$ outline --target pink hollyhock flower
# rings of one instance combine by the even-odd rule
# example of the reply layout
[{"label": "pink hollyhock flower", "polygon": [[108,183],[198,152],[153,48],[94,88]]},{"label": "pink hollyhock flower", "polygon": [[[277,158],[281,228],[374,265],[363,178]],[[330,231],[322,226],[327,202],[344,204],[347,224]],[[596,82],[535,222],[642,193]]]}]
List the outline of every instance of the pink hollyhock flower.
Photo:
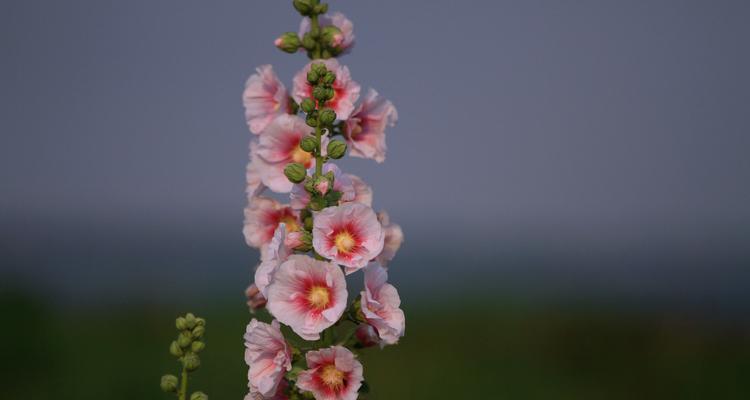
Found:
[{"label": "pink hollyhock flower", "polygon": [[385,233],[384,238],[384,246],[382,252],[375,258],[382,266],[387,267],[387,264],[394,258],[404,239],[403,231],[400,226],[391,222],[388,214],[385,210],[378,213],[378,219],[382,226]]},{"label": "pink hollyhock flower", "polygon": [[273,120],[277,116],[287,111],[289,96],[284,85],[275,74],[271,65],[263,65],[256,69],[257,73],[250,76],[246,82],[245,89],[242,96],[245,109],[245,118],[251,132],[255,134],[260,134]]},{"label": "pink hollyhock flower", "polygon": [[266,398],[275,394],[286,371],[291,370],[291,351],[280,330],[279,322],[274,320],[271,325],[252,319],[248,325],[244,336],[245,344],[245,361],[249,367],[248,376],[251,392],[255,391]]},{"label": "pink hollyhock flower", "polygon": [[393,285],[387,283],[387,271],[377,263],[370,263],[365,270],[365,290],[361,292],[361,309],[368,324],[374,327],[384,344],[396,344],[405,331],[405,317],[403,312],[400,308],[400,298],[396,289]]},{"label": "pink hollyhock flower", "polygon": [[[334,26],[342,32],[335,37],[333,45],[343,54],[348,52],[354,46],[355,36],[353,30],[353,23],[343,14],[339,12],[336,12],[330,15],[323,15],[319,16],[319,23],[321,28],[328,26]],[[298,34],[300,38],[310,31],[310,18],[306,17],[301,21]]]},{"label": "pink hollyhock flower", "polygon": [[276,393],[271,396],[264,396],[256,389],[251,386],[248,394],[244,398],[244,400],[289,400],[285,393],[289,386],[288,382],[284,379],[282,379],[276,391]]},{"label": "pink hollyhock flower", "polygon": [[256,161],[257,155],[257,143],[251,140],[250,144],[249,161],[246,167],[246,193],[249,202],[253,198],[260,195],[267,188],[262,182],[261,172],[262,174],[262,164]]},{"label": "pink hollyhock flower", "polygon": [[253,283],[245,290],[245,294],[247,299],[247,304],[249,308],[251,313],[253,313],[257,310],[266,306],[267,300],[260,291],[257,286]]},{"label": "pink hollyhock flower", "polygon": [[313,165],[314,159],[312,154],[304,151],[298,146],[301,139],[312,132],[312,128],[308,127],[300,117],[287,114],[283,114],[274,119],[272,123],[266,127],[261,136],[258,144],[251,144],[251,161],[247,168],[246,177],[249,192],[252,186],[263,185],[278,193],[287,193],[291,190],[293,185],[284,174],[284,169],[290,162],[297,162],[308,168]]},{"label": "pink hollyhock flower", "polygon": [[314,214],[313,235],[313,246],[316,252],[336,263],[345,266],[348,274],[366,266],[369,261],[377,256],[382,251],[384,243],[384,233],[375,213],[369,206],[351,202],[339,206],[326,208]]},{"label": "pink hollyhock flower", "polygon": [[333,85],[335,94],[332,100],[326,102],[326,106],[332,108],[335,112],[338,120],[346,120],[351,114],[354,109],[354,105],[360,94],[360,85],[351,79],[349,69],[345,66],[341,66],[335,58],[312,61],[296,74],[293,81],[293,96],[296,102],[300,103],[306,98],[312,98],[312,93],[313,87],[307,80],[307,74],[310,70],[313,63],[323,63],[329,71],[333,71],[336,75],[336,79]]},{"label": "pink hollyhock flower", "polygon": [[370,208],[372,206],[373,196],[373,192],[371,187],[365,183],[362,179],[357,176],[350,174],[346,174],[353,184],[355,195],[352,201],[366,205]]},{"label": "pink hollyhock flower", "polygon": [[349,145],[351,156],[372,159],[381,164],[385,159],[386,148],[385,128],[394,126],[398,118],[397,111],[391,102],[383,98],[371,88],[346,123],[345,136]]},{"label": "pink hollyhock flower", "polygon": [[265,247],[261,254],[261,263],[256,270],[254,280],[256,286],[263,296],[267,297],[267,287],[271,282],[276,271],[280,265],[288,258],[291,253],[291,249],[286,244],[286,238],[287,236],[285,223],[280,223],[276,229],[274,235],[269,243]]},{"label": "pink hollyhock flower", "polygon": [[316,400],[356,400],[363,380],[363,370],[362,365],[351,351],[341,346],[332,347],[306,353],[306,358],[308,369],[301,372],[298,377],[297,385],[301,390],[312,392]]},{"label": "pink hollyhock flower", "polygon": [[[342,196],[339,202],[345,202],[354,201],[356,196],[355,187],[350,179],[351,175],[345,174],[333,163],[326,163],[323,167],[323,173],[326,174],[332,172],[334,176],[334,181],[333,190],[342,192]],[[310,201],[310,195],[305,189],[303,184],[298,184],[293,187],[290,196],[290,205],[295,209],[304,209]],[[308,172],[309,176],[313,174],[315,168],[311,168]]]},{"label": "pink hollyhock flower", "polygon": [[265,246],[270,243],[279,224],[284,222],[287,233],[297,231],[302,227],[298,215],[290,206],[284,205],[273,199],[261,196],[257,196],[250,199],[248,206],[244,210],[244,223],[243,232],[246,242],[249,246],[261,249],[261,253],[265,252]]},{"label": "pink hollyhock flower", "polygon": [[346,308],[347,294],[345,278],[340,268],[329,262],[319,261],[305,255],[291,255],[277,270],[271,283],[267,288],[268,310],[276,318],[283,323],[291,327],[298,335],[306,340],[319,340],[320,332],[336,323]]}]

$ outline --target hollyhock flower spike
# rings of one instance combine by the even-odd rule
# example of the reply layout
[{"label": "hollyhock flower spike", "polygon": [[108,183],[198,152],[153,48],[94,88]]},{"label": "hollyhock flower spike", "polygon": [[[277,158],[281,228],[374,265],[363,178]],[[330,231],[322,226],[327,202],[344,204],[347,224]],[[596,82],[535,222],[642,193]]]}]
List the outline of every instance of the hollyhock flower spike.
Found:
[{"label": "hollyhock flower spike", "polygon": [[369,261],[377,256],[382,251],[384,243],[384,233],[375,213],[370,207],[359,203],[347,203],[340,206],[327,208],[315,214],[313,229],[313,246],[316,252],[338,264],[346,267],[347,275],[366,266]]},{"label": "hollyhock flower spike", "polygon": [[283,205],[277,201],[267,197],[259,196],[251,199],[244,211],[245,220],[244,221],[243,233],[247,244],[252,247],[261,249],[261,253],[265,253],[266,249],[266,245],[270,243],[279,224],[284,223],[286,232],[292,232],[300,230],[301,226],[297,212],[287,205]]},{"label": "hollyhock flower spike", "polygon": [[405,331],[405,317],[403,312],[400,308],[400,298],[396,289],[393,285],[387,283],[387,271],[377,263],[371,263],[365,270],[365,290],[361,292],[361,310],[366,320],[377,332],[383,344],[396,344]]},{"label": "hollyhock flower spike", "polygon": [[248,374],[249,386],[252,392],[256,392],[262,396],[269,397],[275,395],[285,373],[291,369],[291,350],[281,333],[278,320],[268,324],[252,319],[248,325],[244,336],[245,344],[245,360],[249,368]]},{"label": "hollyhock flower spike", "polygon": [[347,305],[347,293],[344,275],[339,267],[329,262],[319,261],[304,255],[292,255],[283,263],[278,268],[271,283],[267,288],[268,298],[268,303],[267,307],[270,313],[281,322],[291,327],[298,335],[306,340],[318,340],[322,331],[336,323],[343,313]]},{"label": "hollyhock flower spike", "polygon": [[260,134],[277,116],[287,112],[288,102],[289,96],[285,87],[275,74],[271,65],[263,65],[256,69],[257,72],[249,77],[246,83],[242,97],[245,110],[245,118],[251,132],[255,134]]},{"label": "hollyhock flower spike", "polygon": [[404,237],[401,227],[395,223],[391,223],[389,215],[385,210],[378,213],[378,219],[382,226],[384,231],[384,246],[382,252],[376,257],[376,261],[380,263],[383,267],[387,267],[387,265],[395,256],[403,241]]},{"label": "hollyhock flower spike", "polygon": [[307,76],[311,69],[313,63],[323,63],[327,69],[335,73],[335,80],[332,86],[334,94],[333,98],[325,104],[336,112],[335,113],[339,120],[346,120],[351,114],[354,109],[354,105],[360,95],[360,85],[352,80],[349,70],[346,66],[340,65],[336,59],[320,60],[312,61],[296,74],[293,81],[293,91],[292,95],[295,101],[300,103],[307,98],[313,98],[312,94],[314,86],[308,81]]},{"label": "hollyhock flower spike", "polygon": [[386,128],[395,126],[398,116],[396,109],[390,101],[386,100],[371,88],[362,101],[357,107],[350,118],[346,122],[345,136],[350,147],[350,154],[355,157],[374,159],[377,163],[381,163],[385,160],[386,150],[386,141],[385,132]]},{"label": "hollyhock flower spike", "polygon": [[[330,26],[336,27],[338,31],[333,37],[333,47],[338,50],[339,54],[345,54],[349,52],[354,45],[355,39],[353,24],[345,15],[339,12],[336,12],[329,16],[321,16],[319,19],[320,27],[323,28]],[[310,31],[311,22],[310,18],[306,17],[301,20],[299,31],[299,37],[302,37]]]},{"label": "hollyhock flower spike", "polygon": [[358,391],[362,384],[363,378],[363,370],[362,365],[351,351],[341,346],[334,346],[329,348],[307,352],[306,357],[308,369],[299,374],[297,385],[301,390],[312,392],[316,400],[357,400]]}]

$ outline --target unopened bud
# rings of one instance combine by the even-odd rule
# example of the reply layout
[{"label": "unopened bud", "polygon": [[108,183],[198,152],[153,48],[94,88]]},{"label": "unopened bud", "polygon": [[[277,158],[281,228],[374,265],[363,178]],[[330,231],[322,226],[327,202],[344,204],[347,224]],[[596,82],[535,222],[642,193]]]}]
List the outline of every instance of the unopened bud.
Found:
[{"label": "unopened bud", "polygon": [[327,178],[323,176],[316,178],[314,182],[314,188],[319,194],[324,195],[329,192],[330,186],[330,180]]},{"label": "unopened bud", "polygon": [[179,330],[183,330],[187,328],[186,323],[186,321],[184,317],[178,317],[175,322],[176,328]]},{"label": "unopened bud", "polygon": [[313,97],[317,100],[321,102],[323,102],[327,100],[328,96],[328,89],[322,86],[315,86],[312,92]]},{"label": "unopened bud", "polygon": [[311,247],[312,237],[310,233],[306,231],[294,231],[286,235],[285,241],[285,245],[290,248],[300,251],[309,251]]},{"label": "unopened bud", "polygon": [[323,3],[316,6],[315,6],[314,10],[316,14],[323,14],[327,13],[328,9],[328,5],[327,3]]},{"label": "unopened bud", "polygon": [[318,125],[318,121],[317,114],[318,113],[315,112],[308,114],[305,121],[308,126],[313,127],[317,127]]},{"label": "unopened bud", "polygon": [[302,47],[307,50],[310,51],[314,49],[316,45],[316,41],[315,40],[310,33],[308,33],[303,36],[301,43]]},{"label": "unopened bud", "polygon": [[310,231],[312,230],[314,221],[312,217],[308,217],[304,219],[304,226],[305,230]]},{"label": "unopened bud", "polygon": [[183,361],[185,369],[190,372],[197,370],[200,366],[201,362],[199,356],[196,354],[192,353],[188,353],[183,357]]},{"label": "unopened bud", "polygon": [[187,313],[185,317],[186,325],[187,329],[191,329],[195,326],[196,322],[196,317],[191,313]]},{"label": "unopened bud", "polygon": [[320,76],[317,71],[311,69],[307,74],[306,77],[307,77],[307,81],[311,84],[317,84],[320,78]]},{"label": "unopened bud", "polygon": [[177,342],[179,346],[183,348],[187,348],[191,344],[192,340],[192,337],[190,333],[184,332],[178,336]]},{"label": "unopened bud", "polygon": [[325,75],[325,74],[327,71],[327,69],[324,63],[322,63],[318,62],[311,65],[311,70],[317,71],[316,72],[320,75]]},{"label": "unopened bud", "polygon": [[305,151],[310,153],[314,151],[316,149],[318,142],[317,138],[312,136],[305,136],[300,142],[300,148]]},{"label": "unopened bud", "polygon": [[201,351],[205,348],[205,343],[201,341],[196,341],[191,344],[191,351],[195,353],[199,353]]},{"label": "unopened bud", "polygon": [[324,42],[326,44],[332,48],[338,48],[343,41],[343,35],[340,29],[334,25],[330,25],[323,28],[322,29],[321,35]]},{"label": "unopened bud", "polygon": [[305,98],[301,103],[300,105],[303,111],[307,114],[311,113],[315,108],[315,104],[313,100],[309,98]]},{"label": "unopened bud", "polygon": [[178,385],[178,379],[176,376],[167,374],[161,377],[160,388],[165,392],[176,392]]},{"label": "unopened bud", "polygon": [[290,53],[294,53],[298,50],[302,43],[296,33],[292,32],[286,32],[280,36],[274,41],[274,45],[278,48],[285,52]]},{"label": "unopened bud", "polygon": [[205,332],[205,328],[202,326],[196,326],[192,331],[192,337],[195,339],[201,338]]},{"label": "unopened bud", "polygon": [[309,0],[293,0],[293,5],[296,10],[302,15],[304,16],[308,16],[313,10],[313,8],[309,2]]},{"label": "unopened bud", "polygon": [[181,347],[177,342],[178,341],[172,341],[169,348],[170,354],[174,356],[179,357],[183,355],[183,351]]},{"label": "unopened bud", "polygon": [[323,82],[326,84],[331,85],[335,82],[336,76],[334,72],[330,71],[329,71],[324,75],[323,80]]},{"label": "unopened bud", "polygon": [[368,324],[360,324],[355,333],[357,339],[362,347],[370,347],[378,344],[380,340],[378,334],[372,326]]},{"label": "unopened bud", "polygon": [[190,400],[208,400],[208,396],[204,393],[200,391],[191,393]]},{"label": "unopened bud", "polygon": [[197,317],[196,318],[196,325],[199,326],[205,326],[206,324],[206,323],[205,319]]},{"label": "unopened bud", "polygon": [[302,164],[298,163],[289,163],[284,169],[284,173],[289,180],[293,183],[300,183],[305,180],[306,174],[306,170]]},{"label": "unopened bud", "polygon": [[336,119],[336,115],[335,111],[329,108],[324,108],[324,109],[320,111],[319,118],[320,123],[324,124],[325,125],[329,125],[333,123]]},{"label": "unopened bud", "polygon": [[338,159],[342,158],[345,154],[347,149],[347,145],[343,142],[338,140],[333,140],[329,142],[327,148],[327,152],[328,156],[334,159]]}]

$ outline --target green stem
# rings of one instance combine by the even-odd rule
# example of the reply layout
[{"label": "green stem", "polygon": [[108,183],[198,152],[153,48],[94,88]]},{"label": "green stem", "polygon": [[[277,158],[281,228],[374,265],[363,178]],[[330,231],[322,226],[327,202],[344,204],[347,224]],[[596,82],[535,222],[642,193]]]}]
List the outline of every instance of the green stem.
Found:
[{"label": "green stem", "polygon": [[312,36],[316,41],[316,45],[312,52],[313,56],[313,59],[317,59],[321,58],[321,47],[319,38],[320,36],[320,31],[319,18],[318,14],[314,13],[310,16],[311,20],[311,28],[310,32]]},{"label": "green stem", "polygon": [[178,399],[181,400],[186,400],[187,398],[187,389],[188,377],[188,373],[186,369],[183,365],[180,383],[182,384],[178,393]]},{"label": "green stem", "polygon": [[[322,146],[321,142],[322,134],[322,130],[319,125],[319,121],[315,131],[318,147],[315,157],[316,162],[315,169],[315,173],[314,177],[316,178],[322,176],[323,165],[325,161],[322,156]],[[322,104],[318,104],[318,109],[322,109]]]}]

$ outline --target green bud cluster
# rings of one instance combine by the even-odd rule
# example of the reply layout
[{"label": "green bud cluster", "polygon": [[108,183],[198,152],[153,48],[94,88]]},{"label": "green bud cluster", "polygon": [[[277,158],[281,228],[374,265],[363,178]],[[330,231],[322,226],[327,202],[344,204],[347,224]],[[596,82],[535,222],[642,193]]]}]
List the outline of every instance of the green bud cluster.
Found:
[{"label": "green bud cluster", "polygon": [[[202,318],[196,317],[193,313],[188,313],[184,316],[178,317],[175,321],[175,326],[178,331],[177,338],[170,343],[169,349],[169,353],[177,358],[183,367],[180,380],[174,375],[169,374],[162,376],[160,385],[162,390],[169,393],[175,393],[179,400],[187,400],[187,385],[188,373],[196,371],[200,367],[201,361],[198,354],[205,348],[205,343],[203,339],[205,332],[206,321]],[[207,400],[208,396],[202,392],[194,392],[190,397],[191,400]]]},{"label": "green bud cluster", "polygon": [[[328,12],[328,4],[324,3],[320,3],[320,0],[293,0],[293,6],[302,16],[311,18],[311,29],[301,39],[295,35],[293,40],[289,34],[289,43],[283,40],[288,33],[281,36],[277,45],[281,50],[291,53],[295,52],[300,48],[306,49],[309,59],[325,59],[337,56],[341,53],[341,49],[335,46],[335,36],[341,34],[340,28],[333,26],[320,27],[318,20],[319,16]],[[297,42],[291,42],[296,38]]]}]

